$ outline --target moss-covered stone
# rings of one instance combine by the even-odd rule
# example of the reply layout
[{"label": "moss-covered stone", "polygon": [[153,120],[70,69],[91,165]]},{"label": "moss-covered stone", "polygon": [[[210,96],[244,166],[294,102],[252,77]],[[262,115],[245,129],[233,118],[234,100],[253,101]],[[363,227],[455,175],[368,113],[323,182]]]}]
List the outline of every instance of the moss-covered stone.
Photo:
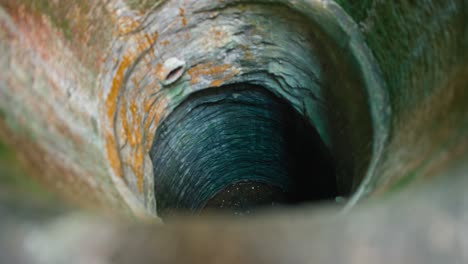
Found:
[{"label": "moss-covered stone", "polygon": [[6,198],[23,196],[32,197],[36,199],[50,199],[53,195],[42,187],[32,178],[28,174],[23,168],[16,157],[15,152],[2,142],[0,142],[0,194],[2,197],[9,196]]}]

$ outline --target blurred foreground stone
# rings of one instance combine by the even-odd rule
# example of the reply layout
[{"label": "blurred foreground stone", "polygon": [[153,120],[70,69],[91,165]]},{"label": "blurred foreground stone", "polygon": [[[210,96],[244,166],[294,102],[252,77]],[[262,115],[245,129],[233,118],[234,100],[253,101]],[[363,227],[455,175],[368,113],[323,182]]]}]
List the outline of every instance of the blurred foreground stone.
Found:
[{"label": "blurred foreground stone", "polygon": [[468,185],[468,166],[464,164],[453,165],[444,177],[438,177],[426,184],[406,190],[400,193],[362,204],[350,213],[341,212],[331,207],[317,207],[271,212],[248,218],[207,217],[174,219],[165,225],[150,224],[88,213],[38,207],[17,206],[13,203],[3,202],[0,211],[0,263],[56,264],[67,263],[222,263],[426,263],[468,263],[468,200],[466,189]]}]

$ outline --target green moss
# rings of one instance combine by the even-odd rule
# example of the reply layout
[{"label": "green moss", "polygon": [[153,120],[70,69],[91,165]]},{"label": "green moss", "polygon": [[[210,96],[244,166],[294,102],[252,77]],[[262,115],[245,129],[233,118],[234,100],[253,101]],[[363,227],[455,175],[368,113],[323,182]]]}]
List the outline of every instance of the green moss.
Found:
[{"label": "green moss", "polygon": [[6,114],[4,110],[5,109],[0,108],[0,120],[5,120],[6,118]]},{"label": "green moss", "polygon": [[54,14],[55,13],[48,0],[26,0],[22,2],[26,5],[24,6],[28,7],[31,10],[36,13],[41,14],[48,16],[51,20],[53,24],[57,25],[64,33],[65,36],[69,37],[67,33],[65,32],[70,32],[70,30],[66,21],[59,21]]},{"label": "green moss", "polygon": [[431,0],[412,1],[408,0],[396,1],[378,1],[372,0],[360,1],[338,0],[336,1],[352,16],[354,20],[362,26],[365,39],[376,58],[388,88],[391,102],[395,116],[413,110],[426,95],[431,95],[455,64],[466,62],[466,47],[461,40],[466,27],[466,20],[462,0],[439,1]]},{"label": "green moss", "polygon": [[414,171],[404,175],[404,176],[392,186],[389,192],[390,193],[398,192],[401,190],[405,189],[409,184],[415,180],[417,175],[419,175]]},{"label": "green moss", "polygon": [[70,21],[66,17],[67,12],[70,12],[71,6],[74,5],[80,6],[81,9],[85,11],[89,9],[89,2],[80,0],[78,1],[74,1],[74,4],[69,4],[61,2],[55,4],[49,0],[23,0],[22,2],[31,10],[36,13],[47,16],[54,25],[63,32],[64,36],[69,40],[72,40],[73,36],[72,31],[70,25]]},{"label": "green moss", "polygon": [[361,21],[367,17],[368,15],[369,10],[371,10],[372,4],[375,0],[362,0],[358,1],[342,0],[336,0],[337,3],[352,17],[353,17],[355,21],[359,23]]},{"label": "green moss", "polygon": [[53,196],[49,192],[43,189],[33,178],[29,177],[16,158],[15,152],[2,142],[0,140],[0,193],[2,197],[6,195],[9,196],[13,195],[16,196],[24,196],[33,197],[39,199],[49,199]]}]

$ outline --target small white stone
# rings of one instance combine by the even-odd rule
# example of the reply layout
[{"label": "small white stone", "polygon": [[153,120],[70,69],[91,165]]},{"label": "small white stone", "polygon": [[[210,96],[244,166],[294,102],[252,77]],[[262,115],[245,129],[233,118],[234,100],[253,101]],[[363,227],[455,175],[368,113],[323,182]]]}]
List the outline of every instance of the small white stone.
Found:
[{"label": "small white stone", "polygon": [[163,85],[169,85],[177,81],[184,74],[186,65],[185,61],[179,59],[174,57],[171,57],[165,61],[163,65],[164,75],[164,80],[162,80]]}]

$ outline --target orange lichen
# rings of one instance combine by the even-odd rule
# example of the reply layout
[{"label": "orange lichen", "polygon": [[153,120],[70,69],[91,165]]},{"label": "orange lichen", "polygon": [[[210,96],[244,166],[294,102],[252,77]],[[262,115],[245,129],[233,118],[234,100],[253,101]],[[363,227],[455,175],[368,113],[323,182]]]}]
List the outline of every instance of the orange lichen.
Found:
[{"label": "orange lichen", "polygon": [[117,69],[113,79],[109,93],[106,99],[106,101],[107,117],[111,120],[113,119],[115,111],[116,111],[116,105],[121,86],[124,78],[124,73],[131,63],[130,57],[127,55],[128,56],[123,56],[123,57]]},{"label": "orange lichen", "polygon": [[119,155],[114,138],[114,134],[106,134],[105,137],[106,144],[105,145],[107,156],[107,158],[110,164],[111,169],[113,170],[115,175],[119,177],[124,177],[121,173],[121,164]]},{"label": "orange lichen", "polygon": [[171,43],[167,40],[163,40],[165,41],[161,41],[160,44],[162,46],[166,46],[170,44]]},{"label": "orange lichen", "polygon": [[136,177],[137,181],[137,187],[140,194],[143,190],[143,165],[144,159],[141,145],[138,145],[136,149],[135,148],[134,163],[132,169]]},{"label": "orange lichen", "polygon": [[205,45],[210,46],[220,47],[224,45],[229,39],[229,33],[226,31],[221,27],[217,26],[214,26],[209,29],[209,33],[210,37],[205,40]]},{"label": "orange lichen", "polygon": [[146,136],[145,141],[146,143],[145,148],[145,152],[147,153],[151,147],[154,135],[154,130],[150,129],[156,126],[159,122],[165,110],[167,105],[167,101],[166,100],[162,100],[156,105],[152,106],[152,101],[148,101],[145,106],[145,111],[147,114],[147,119],[145,120],[144,127],[145,134]]},{"label": "orange lichen", "polygon": [[140,25],[139,21],[133,19],[129,17],[122,17],[119,21],[120,26],[119,29],[119,33],[122,35],[124,35],[136,30],[139,26]]},{"label": "orange lichen", "polygon": [[163,80],[165,76],[164,75],[164,69],[162,64],[160,63],[158,63],[153,69],[153,71],[155,75],[159,80]]},{"label": "orange lichen", "polygon": [[231,66],[230,64],[214,65],[212,64],[214,63],[206,63],[202,64],[199,64],[193,67],[186,72],[191,76],[191,84],[195,84],[198,83],[201,76],[208,76],[214,79],[219,78],[217,77],[222,77],[224,74]]},{"label": "orange lichen", "polygon": [[[120,133],[122,136],[121,141],[124,142],[128,140],[128,136],[127,136],[129,133],[128,121],[125,108],[124,107],[120,107],[119,112],[119,117],[121,121],[121,127],[122,131]],[[121,99],[122,101],[122,105],[125,105],[126,103],[126,99],[125,97]]]},{"label": "orange lichen", "polygon": [[185,10],[183,8],[179,8],[179,14],[182,18],[181,22],[183,26],[186,26],[187,24],[187,19],[185,15]]},{"label": "orange lichen", "polygon": [[126,130],[126,136],[129,140],[129,144],[132,148],[131,153],[131,162],[127,162],[128,165],[132,170],[137,180],[137,186],[139,191],[142,192],[143,182],[143,153],[141,152],[143,141],[142,143],[141,126],[141,115],[138,107],[135,101],[133,99],[129,106],[125,105],[123,106],[130,111],[130,117],[131,115],[130,124],[127,126],[131,128]]},{"label": "orange lichen", "polygon": [[235,75],[239,73],[239,71],[238,70],[234,68],[231,72],[227,74],[223,77],[222,78],[217,80],[213,80],[210,84],[210,86],[215,87],[221,86],[223,83],[235,76]]},{"label": "orange lichen", "polygon": [[[138,110],[134,101],[136,95],[132,95],[126,94],[124,97],[133,98],[130,107],[122,99],[121,106],[121,111],[126,114],[121,115],[121,124],[124,128],[118,136],[123,138],[127,138],[129,144],[132,149],[132,152],[136,151],[138,155],[131,154],[130,158],[134,160],[128,164],[137,178],[139,192],[140,190],[141,193],[143,184],[142,170],[141,166],[142,162],[142,158],[138,158],[143,154],[138,154],[138,150],[134,149],[137,148],[142,144],[141,139],[141,132],[140,125],[141,116],[137,114]],[[135,31],[140,26],[140,22],[138,14],[131,16],[119,17],[117,10],[112,10],[111,12],[114,16],[116,18],[114,22],[118,24],[119,34],[122,36],[133,31],[135,33],[124,36],[127,42],[133,42],[133,48],[129,48],[125,53],[125,57],[129,58],[134,63],[138,55],[150,49],[149,55],[155,54],[153,48],[158,38],[158,32],[153,32],[149,33],[144,31]],[[113,79],[113,83],[121,83],[122,79],[119,71],[121,66],[120,64]],[[129,80],[133,83],[134,87],[140,86],[134,77]],[[145,63],[149,64],[150,61],[146,55],[143,59]],[[107,109],[109,112],[114,110],[110,103]],[[127,112],[130,109],[130,118],[128,121]]]},{"label": "orange lichen", "polygon": [[[142,134],[142,114],[140,113],[136,99],[137,94],[127,94],[121,98],[119,103],[119,95],[123,86],[124,77],[127,69],[136,61],[138,55],[148,49],[151,49],[158,38],[158,32],[150,33],[142,33],[129,36],[127,41],[133,42],[135,48],[126,50],[119,63],[113,77],[110,89],[105,100],[106,112],[106,117],[111,127],[116,127],[118,123],[122,130],[118,132],[118,136],[125,141],[126,140],[131,148],[131,152],[130,156],[131,162],[126,163],[132,170],[136,178],[139,193],[143,191],[143,165],[144,161],[142,149],[143,149]],[[106,139],[106,151],[112,168],[115,172],[115,174],[121,176],[121,166],[120,159],[115,140],[108,137]],[[118,120],[114,119],[118,104],[120,108],[118,115]],[[129,79],[133,82],[136,88],[139,82],[133,78]]]},{"label": "orange lichen", "polygon": [[210,83],[210,86],[215,87],[221,86],[224,83],[225,79],[229,79],[231,76],[228,77],[227,75],[226,78],[224,78],[219,80],[215,80]]},{"label": "orange lichen", "polygon": [[146,42],[141,43],[141,42],[139,43],[137,52],[142,52],[147,49],[150,48],[152,53],[154,53],[153,47],[154,45],[157,41],[159,36],[158,32],[155,32],[151,34],[144,34],[143,36]]},{"label": "orange lichen", "polygon": [[137,107],[135,103],[136,102],[132,102],[130,106],[130,110],[133,118],[135,118],[137,114]]},{"label": "orange lichen", "polygon": [[132,141],[131,146],[134,146],[138,144],[141,144],[141,133],[137,133],[142,130],[139,129],[141,125],[141,116],[138,111],[138,109],[135,103],[136,102],[132,102],[130,106],[130,110],[132,118],[132,128],[131,135]]}]

